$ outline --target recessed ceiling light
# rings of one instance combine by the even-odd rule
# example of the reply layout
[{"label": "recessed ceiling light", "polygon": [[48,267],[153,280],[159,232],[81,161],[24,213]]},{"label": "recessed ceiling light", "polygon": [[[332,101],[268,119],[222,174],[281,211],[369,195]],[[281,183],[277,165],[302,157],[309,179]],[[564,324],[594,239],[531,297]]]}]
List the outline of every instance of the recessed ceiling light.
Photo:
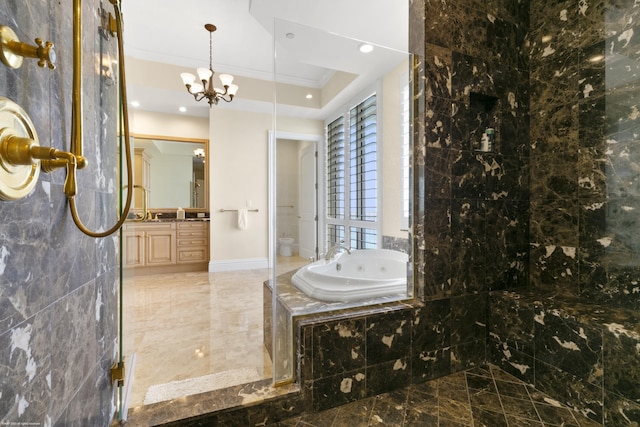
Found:
[{"label": "recessed ceiling light", "polygon": [[186,107],[182,106],[180,108],[179,106],[179,111],[181,112],[185,112],[187,111]]},{"label": "recessed ceiling light", "polygon": [[287,39],[291,39],[295,38],[295,34],[290,32],[288,33],[286,33],[285,36]]},{"label": "recessed ceiling light", "polygon": [[312,99],[313,97],[313,95],[309,93],[309,94],[306,95],[306,99]]},{"label": "recessed ceiling light", "polygon": [[373,50],[373,46],[369,44],[365,43],[364,43],[359,46],[359,48],[360,52],[365,53],[369,53]]},{"label": "recessed ceiling light", "polygon": [[140,105],[141,104],[137,101],[132,101],[131,104],[131,106],[135,107],[139,107]]}]

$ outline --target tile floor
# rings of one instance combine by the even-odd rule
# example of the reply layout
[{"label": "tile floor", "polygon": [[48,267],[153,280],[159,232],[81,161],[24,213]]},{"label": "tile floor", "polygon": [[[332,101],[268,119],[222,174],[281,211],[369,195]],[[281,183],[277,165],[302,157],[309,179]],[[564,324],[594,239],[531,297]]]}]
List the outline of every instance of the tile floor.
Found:
[{"label": "tile floor", "polygon": [[[262,283],[268,276],[268,269],[249,271],[212,273],[202,272],[138,276],[126,280],[124,290],[125,312],[124,343],[126,355],[135,350],[137,359],[130,408],[141,404],[150,385],[247,367],[255,368],[261,378],[270,378],[272,361],[264,351],[262,329]],[[506,427],[553,426],[588,427],[601,425],[572,411],[495,367],[489,366],[467,371],[314,414],[305,415],[272,425],[272,427],[320,427],[399,426],[406,427],[467,426]],[[302,259],[291,258],[278,263],[278,275],[307,263]]]},{"label": "tile floor", "polygon": [[486,366],[450,375],[442,378],[363,400],[318,413],[306,415],[270,425],[268,427],[369,427],[373,426],[396,427],[451,427],[466,426],[499,427],[535,427],[551,426],[584,427],[600,426],[601,425],[563,406],[559,403],[494,366]]},{"label": "tile floor", "polygon": [[[268,269],[254,270],[212,273],[202,272],[129,276],[125,279],[123,297],[124,303],[123,351],[126,358],[134,351],[136,358],[131,396],[129,403],[130,408],[143,404],[149,386],[244,368],[255,368],[260,379],[271,377],[272,368],[271,361],[263,346],[263,282],[268,279]],[[278,274],[297,268],[308,261],[297,257],[278,258]]]}]

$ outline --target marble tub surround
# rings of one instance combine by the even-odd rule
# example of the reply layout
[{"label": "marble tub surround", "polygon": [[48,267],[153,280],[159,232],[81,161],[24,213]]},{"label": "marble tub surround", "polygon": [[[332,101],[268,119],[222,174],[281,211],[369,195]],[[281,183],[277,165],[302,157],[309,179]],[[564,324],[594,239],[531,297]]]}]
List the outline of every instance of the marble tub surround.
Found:
[{"label": "marble tub surround", "polygon": [[[276,278],[277,282],[278,298],[287,312],[295,316],[310,314],[344,310],[352,308],[357,308],[406,299],[406,296],[398,295],[394,295],[386,297],[379,297],[348,302],[334,301],[321,301],[308,296],[297,288],[291,282],[291,278],[296,271],[291,271],[280,275]],[[265,281],[264,285],[271,289],[270,283]]]},{"label": "marble tub surround", "polygon": [[[416,300],[378,299],[370,301],[345,303],[316,301],[292,286],[290,279],[294,272],[290,271],[277,277],[278,300],[278,316],[274,324],[281,332],[275,351],[281,356],[276,359],[296,365],[295,378],[302,388],[306,411],[315,412],[402,387],[440,377],[478,365],[485,361],[486,335],[486,295],[472,294],[421,303]],[[271,335],[271,314],[272,289],[269,282],[264,283],[265,338]],[[286,336],[295,336],[293,344],[287,344]],[[272,353],[271,340],[266,339],[265,345]],[[295,360],[283,356],[291,354]],[[278,368],[286,373],[286,366]]]},{"label": "marble tub surround", "polygon": [[519,290],[518,292],[495,292],[491,297],[490,334],[490,359],[503,369],[587,416],[606,425],[631,425],[640,422],[640,363],[637,359],[637,349],[640,345],[639,314],[634,310],[618,309],[614,310],[598,305],[586,303],[581,299],[574,296],[542,295],[536,292]]},{"label": "marble tub surround", "polygon": [[[410,301],[382,304],[359,309],[351,309],[328,313],[319,313],[299,318],[294,326],[297,341],[298,381],[302,388],[307,412],[316,412],[394,390],[410,384],[423,382],[485,363],[485,338],[477,339],[486,333],[485,323],[486,307],[482,300],[466,301],[455,298],[451,300],[425,302]],[[468,309],[475,304],[477,310]]]},{"label": "marble tub surround", "polygon": [[295,378],[299,374],[292,368],[298,364],[295,348],[299,345],[295,330],[295,323],[302,319],[317,318],[327,320],[345,316],[357,316],[363,313],[375,312],[387,304],[393,304],[405,298],[400,296],[378,297],[373,299],[347,302],[330,302],[317,300],[310,297],[295,287],[291,282],[291,278],[295,273],[295,269],[279,275],[275,278],[278,292],[277,299],[277,316],[275,322],[272,322],[273,289],[269,281],[265,281],[263,286],[264,318],[264,343],[269,355],[273,356],[272,328],[275,326],[279,332],[275,350],[279,364],[275,371],[285,374],[288,379]]}]

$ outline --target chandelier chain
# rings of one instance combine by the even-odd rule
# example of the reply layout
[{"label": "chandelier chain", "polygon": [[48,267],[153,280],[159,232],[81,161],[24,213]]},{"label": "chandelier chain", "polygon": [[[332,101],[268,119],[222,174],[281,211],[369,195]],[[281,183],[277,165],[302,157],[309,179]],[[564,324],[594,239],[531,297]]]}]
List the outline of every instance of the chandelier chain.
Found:
[{"label": "chandelier chain", "polygon": [[213,72],[212,61],[212,33],[211,31],[209,32],[210,36],[210,70],[212,70]]}]

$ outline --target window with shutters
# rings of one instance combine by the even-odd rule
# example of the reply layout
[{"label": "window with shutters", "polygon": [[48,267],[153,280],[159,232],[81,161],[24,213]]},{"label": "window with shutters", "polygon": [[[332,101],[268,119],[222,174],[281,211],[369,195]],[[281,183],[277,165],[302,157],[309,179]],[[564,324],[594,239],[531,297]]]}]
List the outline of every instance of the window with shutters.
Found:
[{"label": "window with shutters", "polygon": [[326,180],[327,195],[326,224],[327,247],[341,243],[353,249],[370,249],[378,247],[379,239],[378,200],[378,147],[377,124],[377,97],[374,93],[327,125]]}]

